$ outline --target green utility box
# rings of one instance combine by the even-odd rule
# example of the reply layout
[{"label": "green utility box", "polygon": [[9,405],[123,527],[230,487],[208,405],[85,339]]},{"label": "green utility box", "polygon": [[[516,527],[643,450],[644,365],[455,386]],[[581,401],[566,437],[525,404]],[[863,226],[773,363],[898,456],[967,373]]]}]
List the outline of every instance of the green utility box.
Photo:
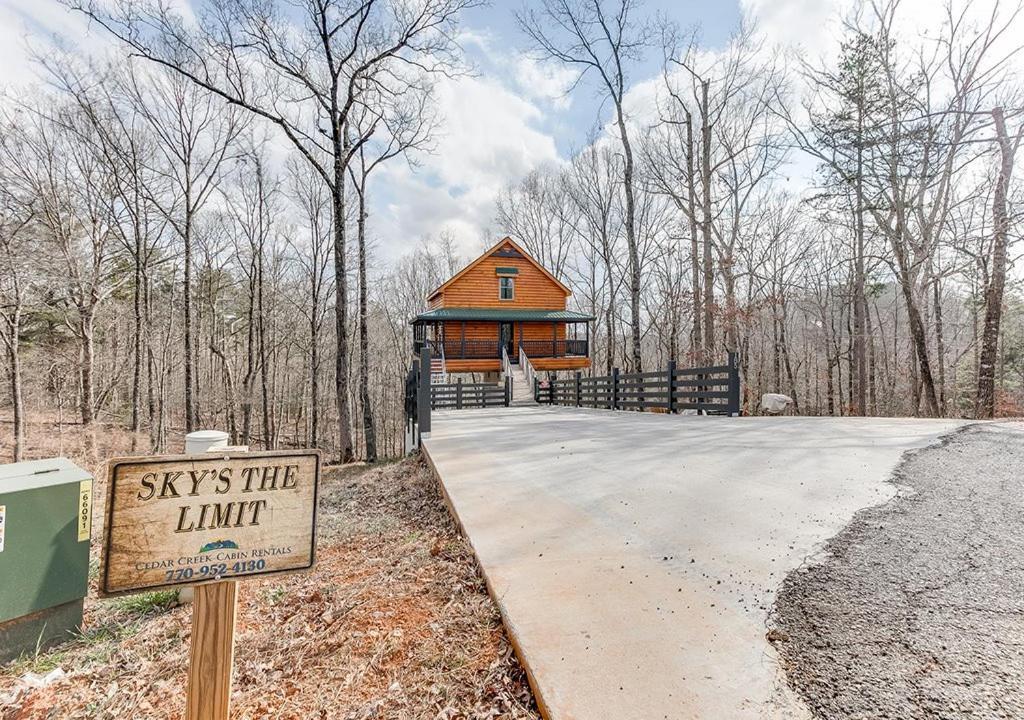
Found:
[{"label": "green utility box", "polygon": [[63,642],[81,627],[84,598],[87,592],[92,504],[92,477],[65,458],[52,459],[0,465],[0,663]]}]

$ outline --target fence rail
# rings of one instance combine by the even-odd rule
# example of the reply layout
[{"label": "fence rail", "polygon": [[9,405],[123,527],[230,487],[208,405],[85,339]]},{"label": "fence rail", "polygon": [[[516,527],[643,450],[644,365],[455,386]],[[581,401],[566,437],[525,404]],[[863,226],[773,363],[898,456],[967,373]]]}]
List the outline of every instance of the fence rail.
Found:
[{"label": "fence rail", "polygon": [[511,398],[511,378],[507,377],[503,384],[473,383],[475,384],[463,383],[461,379],[455,383],[439,384],[430,385],[430,409],[461,409],[504,406],[509,406]]},{"label": "fence rail", "polygon": [[[675,412],[693,410],[707,414],[740,415],[740,383],[738,357],[731,352],[725,365],[680,369],[671,361],[665,370],[622,375],[616,367],[611,375],[585,378],[578,371],[573,378],[541,380],[532,367],[524,349],[520,347],[520,362],[532,383],[536,400],[541,403],[619,410]],[[424,346],[405,377],[406,448],[410,452],[419,446],[420,437],[430,434],[432,410],[509,406],[512,398],[511,378],[506,371],[503,385],[479,383],[430,384],[431,350]],[[503,360],[503,367],[508,365],[507,355]]]},{"label": "fence rail", "polygon": [[535,399],[541,403],[616,410],[662,411],[669,413],[692,410],[705,414],[740,415],[740,389],[738,359],[735,353],[730,353],[727,364],[692,368],[680,368],[672,361],[665,370],[628,374],[623,374],[616,368],[610,376],[583,377],[580,372],[567,379],[534,380]]}]

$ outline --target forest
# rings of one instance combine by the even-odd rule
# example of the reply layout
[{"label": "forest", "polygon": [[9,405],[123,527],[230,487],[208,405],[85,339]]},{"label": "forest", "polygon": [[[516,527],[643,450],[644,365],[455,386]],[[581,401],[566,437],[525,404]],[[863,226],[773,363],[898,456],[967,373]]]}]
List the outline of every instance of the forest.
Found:
[{"label": "forest", "polygon": [[[1017,153],[1024,131],[1020,7],[953,0],[937,8],[927,33],[904,29],[912,11],[898,0],[861,0],[835,20],[837,44],[825,60],[775,46],[754,15],[744,18],[725,46],[706,47],[699,28],[677,27],[636,0],[531,0],[514,10],[523,45],[540,61],[566,69],[575,79],[568,91],[600,98],[589,141],[561,161],[512,178],[494,200],[493,231],[470,246],[448,231],[420,237],[381,237],[370,209],[375,176],[386,163],[428,166],[446,119],[437,109],[437,82],[475,72],[460,43],[460,21],[478,0],[206,0],[191,13],[159,0],[61,0],[115,43],[110,57],[71,48],[35,56],[39,80],[30,90],[8,89],[0,99],[0,427],[13,431],[16,462],[34,425],[124,428],[138,452],[175,452],[181,432],[218,427],[252,448],[318,447],[338,462],[400,456],[404,446],[404,377],[412,358],[410,322],[430,291],[504,234],[513,237],[574,290],[569,307],[593,314],[591,373],[634,372],[740,356],[745,411],[755,415],[762,392],[784,392],[798,414],[990,418],[1024,413],[1024,298],[1020,274],[1021,196]],[[654,57],[662,69],[653,79],[637,72]],[[378,254],[383,244],[402,249],[386,262]]]}]

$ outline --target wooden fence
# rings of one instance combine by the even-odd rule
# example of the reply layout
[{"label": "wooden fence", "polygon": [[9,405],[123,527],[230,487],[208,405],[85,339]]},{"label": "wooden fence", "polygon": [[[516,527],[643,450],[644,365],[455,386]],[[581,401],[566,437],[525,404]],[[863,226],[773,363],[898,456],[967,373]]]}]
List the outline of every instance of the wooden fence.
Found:
[{"label": "wooden fence", "polygon": [[463,409],[502,406],[509,406],[511,399],[511,383],[507,375],[503,385],[496,384],[480,383],[468,384],[459,379],[456,383],[430,384],[430,406],[432,410],[443,409]]},{"label": "wooden fence", "polygon": [[536,378],[533,385],[537,402],[569,406],[618,410],[657,411],[672,413],[688,410],[709,414],[736,416],[740,414],[740,381],[737,355],[731,352],[725,365],[690,368],[680,368],[672,361],[665,370],[641,373],[623,374],[616,368],[611,375],[596,377],[584,377],[577,371],[574,377],[563,379],[549,378],[546,382]]}]

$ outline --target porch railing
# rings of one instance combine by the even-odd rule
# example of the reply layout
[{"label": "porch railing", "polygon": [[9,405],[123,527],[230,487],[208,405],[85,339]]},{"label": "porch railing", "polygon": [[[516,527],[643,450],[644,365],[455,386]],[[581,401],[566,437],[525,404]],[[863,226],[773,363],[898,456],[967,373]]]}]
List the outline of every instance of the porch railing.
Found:
[{"label": "porch railing", "polygon": [[588,357],[588,341],[584,339],[565,339],[563,340],[524,340],[520,343],[520,347],[525,350],[526,354],[531,357]]},{"label": "porch railing", "polygon": [[[417,343],[417,347],[428,347],[434,356],[443,354],[447,360],[460,359],[501,359],[503,344],[495,340],[484,340],[453,338],[443,340],[427,339]],[[524,350],[529,357],[539,358],[562,357],[588,357],[588,339],[565,339],[563,340],[524,340],[518,343],[520,350]]]},{"label": "porch railing", "polygon": [[458,359],[499,359],[501,347],[499,342],[487,340],[474,340],[468,339],[464,340],[457,339],[435,340],[429,340],[424,341],[426,347],[430,348],[431,352],[436,355],[443,352],[447,360]]}]

